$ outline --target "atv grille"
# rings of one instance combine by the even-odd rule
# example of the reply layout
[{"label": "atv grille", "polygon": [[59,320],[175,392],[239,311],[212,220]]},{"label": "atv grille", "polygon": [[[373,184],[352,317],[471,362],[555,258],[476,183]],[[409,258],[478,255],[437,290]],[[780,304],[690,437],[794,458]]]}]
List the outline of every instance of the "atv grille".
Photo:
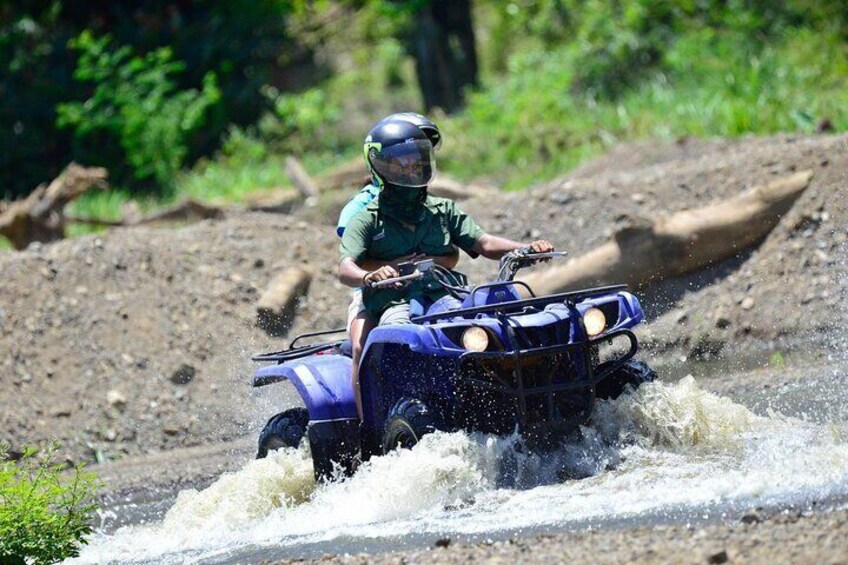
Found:
[{"label": "atv grille", "polygon": [[[507,353],[502,358],[473,359],[463,364],[462,378],[457,389],[457,397],[466,408],[462,410],[465,423],[470,428],[493,433],[511,433],[519,421],[528,426],[563,424],[573,424],[585,420],[591,407],[593,391],[588,379],[579,377],[587,371],[580,371],[583,352],[577,347],[544,354],[522,356],[519,361]],[[516,364],[520,363],[521,383]],[[551,390],[557,387],[561,390]]]}]

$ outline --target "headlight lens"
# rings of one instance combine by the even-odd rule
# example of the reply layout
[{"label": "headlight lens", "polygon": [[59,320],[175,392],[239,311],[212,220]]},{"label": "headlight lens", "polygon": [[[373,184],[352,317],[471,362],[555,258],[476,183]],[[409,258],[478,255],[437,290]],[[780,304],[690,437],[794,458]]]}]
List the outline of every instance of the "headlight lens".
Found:
[{"label": "headlight lens", "polygon": [[486,350],[489,344],[489,335],[483,328],[474,326],[464,330],[461,338],[463,347],[469,351],[476,352],[481,352]]},{"label": "headlight lens", "polygon": [[590,308],[583,315],[584,324],[588,335],[592,337],[596,336],[603,332],[606,327],[606,318],[603,312],[597,308]]}]

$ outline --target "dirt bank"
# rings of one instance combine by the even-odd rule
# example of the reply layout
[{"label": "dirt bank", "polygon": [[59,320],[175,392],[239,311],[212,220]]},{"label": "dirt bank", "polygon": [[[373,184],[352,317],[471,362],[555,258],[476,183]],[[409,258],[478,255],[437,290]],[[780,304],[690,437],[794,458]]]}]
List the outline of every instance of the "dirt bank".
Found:
[{"label": "dirt bank", "polygon": [[[274,275],[293,264],[311,269],[315,276],[308,295],[299,305],[292,332],[343,325],[348,292],[334,278],[337,240],[330,225],[307,223],[295,216],[235,212],[225,219],[172,230],[130,228],[0,255],[0,383],[0,438],[15,446],[59,436],[70,461],[101,461],[184,447],[209,445],[253,434],[268,416],[294,401],[290,390],[282,386],[252,391],[250,354],[283,346],[255,327],[255,300]],[[758,138],[627,145],[563,178],[522,193],[507,193],[463,204],[488,231],[522,239],[545,236],[576,255],[606,241],[618,214],[651,216],[705,204],[795,170],[812,169],[816,175],[806,193],[759,249],[693,276],[667,282],[642,293],[649,318],[656,320],[648,336],[654,349],[717,354],[730,339],[737,348],[769,347],[772,341],[812,333],[820,335],[845,321],[837,275],[848,233],[848,199],[844,198],[848,136]],[[460,266],[478,280],[492,273],[494,264],[464,260]]]}]

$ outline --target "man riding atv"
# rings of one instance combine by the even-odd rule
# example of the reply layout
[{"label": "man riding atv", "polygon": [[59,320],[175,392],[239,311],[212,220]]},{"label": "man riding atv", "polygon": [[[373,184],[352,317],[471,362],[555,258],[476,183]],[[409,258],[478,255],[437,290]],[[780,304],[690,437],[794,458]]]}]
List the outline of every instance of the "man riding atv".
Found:
[{"label": "man riding atv", "polygon": [[[517,272],[538,262],[565,255],[543,239],[526,245],[486,233],[451,201],[427,195],[427,186],[433,175],[433,144],[417,125],[406,120],[388,119],[375,125],[365,142],[366,160],[379,187],[378,194],[348,221],[342,237],[339,278],[345,285],[362,288],[363,315],[353,302],[354,320],[369,319],[380,323],[358,335],[350,324],[353,340],[307,342],[319,336],[345,332],[348,328],[311,332],[295,337],[285,350],[253,356],[253,360],[272,363],[255,371],[253,387],[290,381],[305,406],[287,407],[269,419],[259,437],[257,458],[281,447],[295,447],[308,438],[316,479],[329,479],[353,472],[359,462],[401,447],[412,447],[427,433],[460,431],[502,435],[517,432],[535,449],[546,450],[559,444],[588,420],[596,399],[614,398],[629,388],[654,379],[656,374],[635,358],[639,344],[632,330],[645,319],[638,299],[620,285],[537,296],[529,285],[514,278]],[[454,270],[457,247],[473,257],[501,258],[497,277],[474,287]]]},{"label": "man riding atv", "polygon": [[[379,188],[379,194],[353,217],[344,228],[340,247],[339,280],[345,285],[356,288],[361,287],[365,314],[380,325],[410,323],[410,299],[421,298],[435,301],[449,294],[442,286],[431,281],[415,281],[407,285],[397,283],[386,288],[373,288],[373,284],[399,276],[398,262],[413,262],[431,258],[438,264],[449,269],[455,265],[454,250],[456,246],[475,258],[480,255],[497,261],[513,250],[527,248],[536,253],[552,252],[554,248],[548,241],[538,240],[531,243],[520,243],[485,233],[476,222],[449,200],[428,195],[427,187],[435,172],[434,147],[431,141],[421,128],[404,119],[383,119],[368,133],[364,146],[367,165]],[[358,413],[362,415],[358,378],[358,364],[370,327],[365,326],[352,342],[353,350],[352,380]]]}]

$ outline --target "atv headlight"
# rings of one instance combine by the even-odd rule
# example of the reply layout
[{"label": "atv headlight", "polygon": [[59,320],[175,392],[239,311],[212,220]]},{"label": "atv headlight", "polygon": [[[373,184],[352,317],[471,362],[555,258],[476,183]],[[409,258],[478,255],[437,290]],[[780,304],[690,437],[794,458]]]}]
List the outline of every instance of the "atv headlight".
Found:
[{"label": "atv headlight", "polygon": [[606,327],[606,318],[603,312],[598,308],[589,308],[584,314],[583,319],[585,328],[589,337],[593,337],[598,335],[603,332]]},{"label": "atv headlight", "polygon": [[461,337],[463,347],[469,351],[476,352],[483,352],[488,348],[489,342],[489,336],[487,331],[480,327],[474,326],[464,331]]}]

